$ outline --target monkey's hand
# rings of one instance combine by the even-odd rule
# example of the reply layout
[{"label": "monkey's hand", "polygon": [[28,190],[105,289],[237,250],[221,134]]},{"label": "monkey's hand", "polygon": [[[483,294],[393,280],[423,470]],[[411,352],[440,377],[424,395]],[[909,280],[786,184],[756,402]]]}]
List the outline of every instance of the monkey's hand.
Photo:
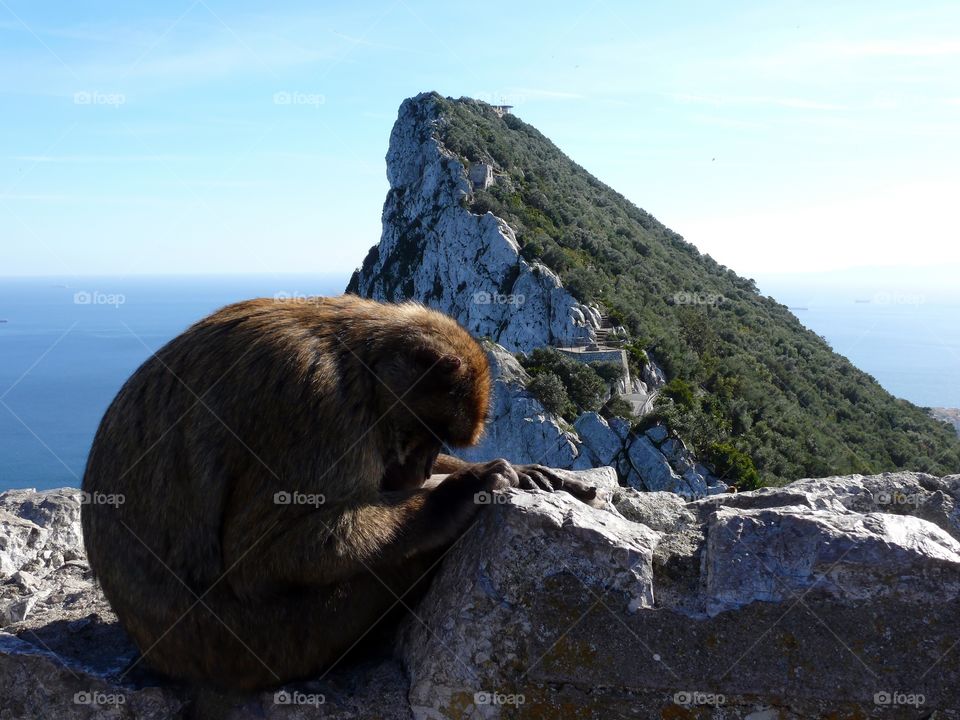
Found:
[{"label": "monkey's hand", "polygon": [[595,500],[597,496],[597,488],[579,480],[563,478],[551,469],[538,464],[531,464],[527,465],[513,465],[513,469],[517,474],[519,482],[518,487],[525,489],[539,489],[549,491],[564,491],[572,495],[576,498],[588,504]]},{"label": "monkey's hand", "polygon": [[471,464],[448,475],[433,491],[433,495],[437,501],[448,502],[455,504],[468,497],[475,500],[472,496],[510,487],[521,487],[518,474],[510,463],[502,458],[485,463]]}]

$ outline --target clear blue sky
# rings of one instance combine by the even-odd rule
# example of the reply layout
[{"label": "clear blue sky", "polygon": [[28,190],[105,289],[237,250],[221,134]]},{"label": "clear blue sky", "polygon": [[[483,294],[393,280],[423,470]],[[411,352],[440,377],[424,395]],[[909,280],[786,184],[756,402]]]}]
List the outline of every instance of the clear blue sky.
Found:
[{"label": "clear blue sky", "polygon": [[[0,0],[0,275],[201,272],[349,271],[378,239],[386,184],[383,159],[398,104],[424,89],[508,103],[583,166],[721,261],[746,274],[871,264],[941,265],[960,261],[956,209],[960,192],[960,10],[958,2],[709,2],[459,3],[404,0],[365,3],[127,2],[70,3]],[[276,103],[277,93],[288,93],[298,102]]]}]

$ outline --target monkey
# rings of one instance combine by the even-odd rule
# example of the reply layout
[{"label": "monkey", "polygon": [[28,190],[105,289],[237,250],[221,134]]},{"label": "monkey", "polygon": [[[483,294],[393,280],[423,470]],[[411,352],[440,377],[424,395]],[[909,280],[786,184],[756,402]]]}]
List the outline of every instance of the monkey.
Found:
[{"label": "monkey", "polygon": [[[89,564],[108,601],[149,667],[175,680],[240,692],[268,688],[330,670],[395,607],[406,607],[408,593],[433,570],[445,551],[465,533],[479,510],[478,495],[509,487],[565,491],[589,503],[597,489],[561,478],[540,465],[512,465],[503,459],[471,465],[440,450],[476,444],[483,430],[491,391],[490,369],[484,348],[452,318],[417,303],[387,304],[345,295],[291,300],[256,299],[229,305],[194,324],[147,359],[128,379],[109,406],[96,433],[81,484],[86,498],[113,497],[123,501],[83,503],[80,517]],[[437,484],[425,481],[446,474]]]}]

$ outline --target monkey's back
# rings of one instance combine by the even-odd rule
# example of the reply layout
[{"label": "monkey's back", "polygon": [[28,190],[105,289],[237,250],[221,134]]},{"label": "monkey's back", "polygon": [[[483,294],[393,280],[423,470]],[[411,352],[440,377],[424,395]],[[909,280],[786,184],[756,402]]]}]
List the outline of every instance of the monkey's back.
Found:
[{"label": "monkey's back", "polygon": [[306,302],[248,301],[226,307],[191,327],[148,359],[126,382],[103,417],[90,452],[82,486],[89,501],[82,508],[82,525],[89,562],[112,606],[142,648],[156,641],[158,629],[172,625],[201,597],[212,606],[230,601],[238,592],[229,579],[219,583],[226,569],[223,544],[226,520],[240,513],[269,519],[274,491],[324,492],[321,470],[337,462],[350,471],[365,460],[363,443],[375,442],[369,435],[345,458],[353,438],[344,433],[318,433],[318,428],[372,425],[375,419],[362,399],[369,397],[373,378],[361,368],[339,338],[358,313],[382,311],[354,298],[329,298]]},{"label": "monkey's back", "polygon": [[[330,639],[338,633],[346,646],[368,628],[354,596],[363,597],[370,612],[394,600],[369,572],[331,582],[277,574],[278,553],[306,551],[289,545],[285,532],[307,520],[319,531],[302,537],[301,545],[313,544],[313,552],[327,552],[326,533],[350,528],[353,509],[377,503],[396,434],[383,428],[409,422],[418,436],[426,433],[421,420],[436,409],[445,411],[435,419],[465,445],[479,434],[489,394],[489,370],[483,350],[454,320],[416,304],[387,305],[349,296],[282,302],[264,299],[233,304],[198,322],[148,359],[126,382],[106,412],[92,445],[82,485],[89,501],[82,508],[83,535],[90,565],[121,622],[153,665],[171,675],[234,687],[262,687],[278,678],[263,668],[265,656],[285,679],[308,674],[340,647]],[[325,498],[322,508],[284,506],[275,499],[278,492],[312,494]],[[378,569],[378,575],[402,582],[421,575],[419,568],[390,566]],[[455,369],[459,386],[439,385],[430,392],[433,366]],[[416,385],[416,394],[401,404],[400,395]],[[384,392],[385,377],[396,386]]]}]

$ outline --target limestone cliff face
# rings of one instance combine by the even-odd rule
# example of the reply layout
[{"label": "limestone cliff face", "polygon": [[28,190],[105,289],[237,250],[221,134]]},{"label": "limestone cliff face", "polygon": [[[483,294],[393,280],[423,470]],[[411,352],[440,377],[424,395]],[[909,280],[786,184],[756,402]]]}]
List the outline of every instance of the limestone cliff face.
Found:
[{"label": "limestone cliff face", "polygon": [[[728,487],[699,464],[677,438],[669,438],[665,428],[658,442],[631,433],[627,421],[614,421],[612,426],[593,412],[585,415],[571,427],[545,409],[525,388],[527,375],[511,353],[549,345],[571,346],[593,341],[602,322],[599,308],[581,304],[565,289],[557,275],[544,265],[525,261],[511,226],[491,213],[480,215],[469,212],[466,201],[473,189],[468,168],[441,144],[444,120],[434,94],[422,94],[403,102],[393,129],[386,159],[390,188],[384,205],[381,239],[352,278],[347,291],[384,301],[417,300],[454,317],[476,337],[490,339],[488,350],[495,381],[490,417],[484,437],[479,446],[457,453],[471,462],[503,457],[518,463],[537,463],[564,469],[584,469],[608,465],[616,468],[622,483],[643,490],[669,490],[690,498],[723,492]],[[649,411],[658,388],[666,382],[661,370],[651,361],[642,375],[620,389],[642,414]]]},{"label": "limestone cliff face", "polygon": [[453,452],[467,460],[479,462],[504,457],[515,463],[537,463],[556,468],[579,470],[609,466],[616,469],[621,484],[645,491],[670,491],[689,499],[724,493],[728,486],[697,461],[679,438],[673,437],[667,427],[657,424],[644,433],[632,433],[629,422],[621,418],[605,419],[595,412],[583,413],[572,427],[545,410],[541,403],[526,390],[527,374],[517,360],[501,346],[488,342],[487,347],[494,383],[494,390],[489,422],[478,446]]},{"label": "limestone cliff face", "polygon": [[491,213],[476,215],[466,209],[464,201],[472,191],[466,167],[438,141],[442,121],[433,94],[422,94],[403,103],[391,134],[387,158],[387,174],[390,186],[383,212],[383,228],[380,244],[371,250],[361,269],[352,278],[349,289],[361,295],[387,301],[417,299],[452,316],[477,337],[488,337],[511,351],[526,351],[548,344],[573,345],[591,341],[601,319],[597,310],[578,303],[552,271],[540,264],[531,264],[521,257],[513,229]]}]

